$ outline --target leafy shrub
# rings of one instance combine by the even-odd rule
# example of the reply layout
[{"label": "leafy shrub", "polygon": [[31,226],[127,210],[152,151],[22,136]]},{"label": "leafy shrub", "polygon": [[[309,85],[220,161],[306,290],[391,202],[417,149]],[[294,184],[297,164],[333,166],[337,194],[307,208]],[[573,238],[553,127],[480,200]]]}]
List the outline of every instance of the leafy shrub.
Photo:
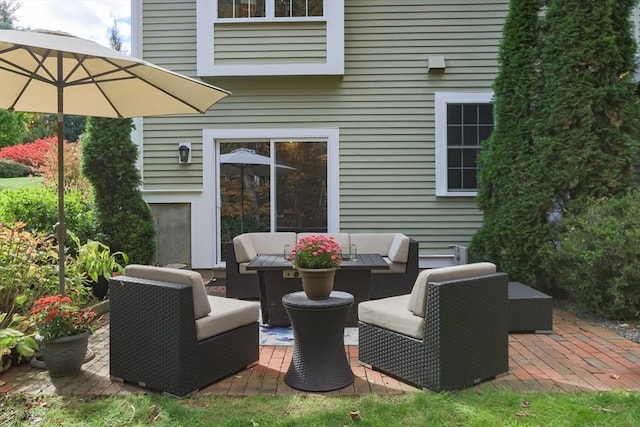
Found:
[{"label": "leafy shrub", "polygon": [[[26,230],[24,223],[17,222],[8,224],[0,224],[0,313],[7,313],[6,319],[11,319],[14,314],[27,315],[34,301],[44,295],[58,294],[59,286],[56,245],[54,239],[43,233],[37,232],[33,233]],[[72,270],[67,277],[66,288],[67,294],[79,304],[85,304],[91,300],[91,294],[82,283],[82,278]],[[22,301],[18,305],[15,301]]]},{"label": "leafy shrub", "polygon": [[56,147],[57,137],[50,137],[36,140],[32,142],[28,143],[10,146],[0,149],[0,158],[9,159],[22,164],[35,168],[42,166],[47,152]]},{"label": "leafy shrub", "polygon": [[[92,196],[92,188],[90,183],[82,172],[82,145],[78,143],[69,143],[65,141],[63,149],[64,151],[64,177],[63,186],[65,193],[74,190],[83,195],[88,201]],[[37,169],[38,173],[43,177],[43,185],[56,191],[58,187],[58,159],[57,146],[55,143],[49,150],[44,151],[41,163]]]},{"label": "leafy shrub", "polygon": [[5,159],[0,159],[0,178],[6,178],[27,177],[33,173],[32,169],[27,166],[17,162],[11,160]]},{"label": "leafy shrub", "polygon": [[[53,228],[58,220],[58,203],[57,194],[54,190],[43,187],[25,187],[14,189],[6,189],[0,193],[0,221],[5,223],[19,221],[26,223],[28,230],[46,233],[53,233]],[[95,234],[94,213],[92,209],[91,200],[75,190],[69,190],[65,196],[65,216],[68,229],[72,231],[83,241],[93,238]]]},{"label": "leafy shrub", "polygon": [[640,315],[640,229],[640,192],[634,191],[625,195],[595,200],[581,214],[563,219],[563,231],[561,240],[547,248],[547,263],[557,280],[557,285],[564,290],[578,303],[603,316],[618,318],[634,318]]}]

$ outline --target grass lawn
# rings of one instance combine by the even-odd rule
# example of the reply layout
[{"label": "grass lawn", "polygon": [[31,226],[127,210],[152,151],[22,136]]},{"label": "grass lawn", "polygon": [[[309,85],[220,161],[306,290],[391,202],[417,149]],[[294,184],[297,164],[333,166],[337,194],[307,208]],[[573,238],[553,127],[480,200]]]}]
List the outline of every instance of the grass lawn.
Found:
[{"label": "grass lawn", "polygon": [[8,395],[0,397],[0,425],[5,426],[135,426],[139,425],[170,426],[305,426],[498,426],[637,426],[640,419],[640,394],[628,392],[558,393],[544,392],[516,393],[492,389],[481,392],[466,390],[454,393],[417,393],[413,395],[394,396],[328,397],[318,395],[266,396],[243,398],[210,395],[179,399],[161,395],[146,395],[119,397]]},{"label": "grass lawn", "polygon": [[15,188],[31,186],[39,185],[42,181],[42,177],[21,177],[19,178],[0,178],[0,190],[7,188]]}]

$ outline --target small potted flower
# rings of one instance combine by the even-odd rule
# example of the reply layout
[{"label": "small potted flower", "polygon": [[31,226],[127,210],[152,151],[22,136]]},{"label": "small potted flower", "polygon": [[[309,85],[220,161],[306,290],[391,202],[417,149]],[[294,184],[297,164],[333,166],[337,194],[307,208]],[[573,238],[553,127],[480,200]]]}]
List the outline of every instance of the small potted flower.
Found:
[{"label": "small potted flower", "polygon": [[299,239],[287,258],[299,272],[300,276],[302,280],[303,288],[309,299],[323,299],[328,298],[333,288],[335,272],[342,262],[342,249],[339,243],[332,237],[319,234],[307,236]]},{"label": "small potted flower", "polygon": [[56,295],[39,298],[33,305],[31,313],[38,332],[39,339],[42,344],[42,357],[51,377],[73,376],[79,373],[87,351],[89,334],[93,332],[96,321],[96,314],[93,310],[76,307],[69,296]]}]

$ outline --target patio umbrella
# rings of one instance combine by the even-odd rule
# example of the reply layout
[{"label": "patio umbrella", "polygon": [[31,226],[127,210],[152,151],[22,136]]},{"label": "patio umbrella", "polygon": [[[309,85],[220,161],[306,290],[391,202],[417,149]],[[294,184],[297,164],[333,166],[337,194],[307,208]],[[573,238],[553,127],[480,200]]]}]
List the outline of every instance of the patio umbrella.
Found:
[{"label": "patio umbrella", "polygon": [[[230,174],[238,170],[240,171],[241,185],[241,233],[244,232],[244,178],[245,174],[263,176],[270,175],[271,158],[258,154],[253,150],[245,148],[240,148],[220,156],[221,169],[221,173]],[[295,170],[295,168],[275,163],[275,167],[287,170]]]},{"label": "patio umbrella", "polygon": [[66,230],[64,211],[64,199],[63,142],[64,136],[63,119],[65,114],[102,117],[123,118],[177,114],[203,113],[215,103],[225,97],[229,92],[159,67],[145,61],[121,53],[93,42],[59,32],[0,30],[0,108],[15,111],[58,114],[58,223],[56,227],[59,249],[59,263],[60,293],[64,295],[64,254]]}]

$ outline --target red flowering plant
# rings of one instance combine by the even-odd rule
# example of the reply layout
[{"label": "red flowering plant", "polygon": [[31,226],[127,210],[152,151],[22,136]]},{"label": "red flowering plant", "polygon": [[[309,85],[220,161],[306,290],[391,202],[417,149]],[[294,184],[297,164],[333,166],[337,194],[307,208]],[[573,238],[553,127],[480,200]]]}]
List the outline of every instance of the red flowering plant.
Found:
[{"label": "red flowering plant", "polygon": [[47,342],[55,339],[79,334],[85,332],[92,333],[95,323],[95,318],[96,314],[93,310],[87,309],[81,309],[74,305],[70,297],[59,295],[41,297],[34,303],[31,313],[39,334],[43,342]]},{"label": "red flowering plant", "polygon": [[317,269],[332,268],[337,268],[342,262],[342,249],[339,243],[333,237],[322,235],[311,235],[299,239],[296,244],[287,257],[288,260],[292,262],[293,266],[297,268]]}]

